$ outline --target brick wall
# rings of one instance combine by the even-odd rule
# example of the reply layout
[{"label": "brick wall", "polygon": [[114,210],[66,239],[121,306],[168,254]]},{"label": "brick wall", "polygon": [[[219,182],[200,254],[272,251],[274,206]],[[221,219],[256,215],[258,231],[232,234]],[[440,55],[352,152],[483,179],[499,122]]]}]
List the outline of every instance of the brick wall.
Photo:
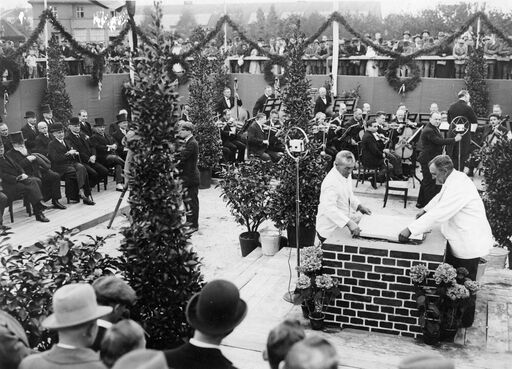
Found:
[{"label": "brick wall", "polygon": [[442,260],[444,256],[411,251],[407,252],[377,248],[324,244],[323,263],[325,272],[339,279],[342,296],[334,301],[332,305],[326,308],[326,322],[336,324],[346,328],[352,328],[411,337],[415,337],[421,333],[418,323],[416,304],[414,296],[414,289],[409,276],[409,267],[421,263],[427,264],[429,270],[435,270]]}]

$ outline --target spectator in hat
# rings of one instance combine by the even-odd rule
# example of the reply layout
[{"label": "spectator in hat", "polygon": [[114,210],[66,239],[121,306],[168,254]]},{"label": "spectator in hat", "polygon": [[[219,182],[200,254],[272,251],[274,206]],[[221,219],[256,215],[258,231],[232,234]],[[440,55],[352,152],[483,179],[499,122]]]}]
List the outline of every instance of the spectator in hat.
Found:
[{"label": "spectator in hat", "polygon": [[456,369],[453,361],[448,359],[442,358],[444,357],[437,353],[420,353],[418,354],[414,354],[403,359],[398,365],[398,369]]},{"label": "spectator in hat", "polygon": [[63,210],[67,208],[58,201],[61,199],[60,180],[60,175],[52,170],[50,161],[42,155],[35,153],[29,154],[27,148],[25,147],[23,135],[21,132],[15,132],[10,135],[13,149],[7,152],[6,151],[6,156],[23,168],[26,174],[32,177],[38,177],[41,181],[41,189],[43,196],[43,201],[45,202],[51,199],[54,208]]},{"label": "spectator in hat", "polygon": [[[352,43],[348,50],[351,56],[362,56],[366,55],[367,50],[365,46],[361,42],[359,38],[352,38]],[[353,75],[365,75],[366,69],[366,62],[362,60],[350,60],[350,68]]]},{"label": "spectator in hat", "polygon": [[101,343],[100,357],[104,364],[109,368],[111,368],[117,360],[128,352],[139,349],[144,349],[146,345],[145,333],[143,328],[139,324],[132,320],[128,319],[123,319],[107,329]]},{"label": "spectator in hat", "polygon": [[338,365],[338,360],[335,348],[325,339],[318,336],[310,336],[294,344],[286,355],[284,367],[286,369],[337,369]]},{"label": "spectator in hat", "polygon": [[50,350],[26,357],[20,364],[19,369],[56,369],[60,368],[71,369],[104,369],[107,367],[100,361],[99,354],[88,348],[96,338],[97,326],[96,319],[111,312],[112,308],[105,306],[99,306],[96,301],[94,291],[91,285],[83,283],[76,283],[63,286],[56,291],[53,297],[53,313],[42,322],[43,328],[57,331],[59,341]]},{"label": "spectator in hat", "polygon": [[0,309],[0,368],[5,369],[17,369],[19,364],[24,357],[28,356],[31,352],[26,334],[23,328],[15,318]]},{"label": "spectator in hat", "polygon": [[36,125],[36,117],[35,113],[31,111],[27,111],[25,114],[26,124],[20,129],[26,141],[26,146],[30,153],[35,146],[35,140],[39,132],[38,131]]},{"label": "spectator in hat", "polygon": [[43,197],[41,191],[41,180],[38,178],[29,176],[24,172],[23,168],[16,163],[12,159],[5,155],[3,143],[0,146],[0,177],[2,181],[3,191],[10,201],[16,200],[23,193],[27,201],[32,205],[36,220],[42,222],[50,222],[43,213],[44,205],[40,204]]},{"label": "spectator in hat", "polygon": [[204,286],[201,292],[194,295],[189,302],[186,309],[187,322],[194,328],[194,336],[185,344],[175,349],[164,351],[168,366],[177,369],[230,369],[234,368],[231,362],[225,358],[219,348],[222,340],[234,330],[236,326],[242,322],[247,312],[247,304],[240,298],[238,288],[232,283],[225,280],[213,280]]},{"label": "spectator in hat", "polygon": [[123,176],[122,176],[124,164],[123,159],[119,156],[117,154],[118,145],[113,138],[105,133],[105,123],[103,118],[95,118],[95,121],[93,129],[93,134],[90,139],[91,146],[95,148],[98,162],[107,168],[114,168],[114,173],[116,184],[116,191],[123,191]]},{"label": "spectator in hat", "polygon": [[117,145],[117,155],[124,160],[126,157],[127,150],[123,144],[123,140],[126,136],[128,129],[128,120],[126,114],[118,114],[116,118],[117,120],[116,122],[117,128],[113,134],[112,132],[112,136],[115,141]]},{"label": "spectator in hat", "polygon": [[48,146],[48,156],[52,164],[52,169],[56,171],[66,182],[66,194],[68,202],[79,202],[81,198],[84,204],[89,205],[94,205],[91,195],[91,190],[87,171],[85,167],[79,162],[80,158],[79,152],[68,145],[64,138],[64,126],[60,123],[55,123],[49,127],[50,131],[53,137]]},{"label": "spectator in hat", "polygon": [[299,321],[295,320],[286,320],[272,329],[269,334],[267,340],[266,348],[263,352],[263,356],[264,360],[268,361],[271,369],[278,369],[280,364],[285,358],[291,347],[297,342],[305,338],[305,331],[301,326]]},{"label": "spectator in hat", "polygon": [[126,282],[119,278],[112,276],[104,276],[97,279],[92,283],[98,304],[112,307],[112,312],[101,319],[98,320],[98,334],[92,348],[96,351],[100,350],[100,345],[106,330],[112,326],[112,324],[119,322],[120,320],[130,318],[130,309],[134,304],[136,300],[136,296],[135,292]]},{"label": "spectator in hat", "polygon": [[130,352],[123,356],[117,361],[113,367],[113,369],[168,369],[164,354],[161,351],[145,349],[138,349]]},{"label": "spectator in hat", "polygon": [[42,121],[45,121],[49,127],[55,123],[54,119],[53,118],[53,113],[50,107],[50,105],[46,104],[44,105],[42,105],[41,110],[43,117]]},{"label": "spectator in hat", "polygon": [[86,110],[82,109],[79,113],[78,117],[80,122],[80,131],[86,135],[89,139],[91,137],[93,132],[91,124],[87,121],[88,117],[88,114]]},{"label": "spectator in hat", "polygon": [[94,146],[90,145],[88,137],[83,133],[81,131],[81,127],[80,118],[76,117],[72,117],[69,122],[68,126],[69,130],[65,135],[65,140],[68,146],[78,151],[80,158],[80,163],[86,168],[89,179],[89,184],[92,188],[101,181],[107,178],[108,174],[108,169],[97,160],[96,149]]},{"label": "spectator in hat", "polygon": [[43,121],[42,121],[37,124],[37,128],[39,132],[35,140],[33,151],[33,153],[39,153],[47,157],[48,157],[48,145],[50,142],[51,138],[48,129],[48,125]]},{"label": "spectator in hat", "polygon": [[[4,146],[6,152],[12,149],[12,144],[9,137],[9,129],[6,123],[0,123],[0,136]],[[2,122],[1,118],[0,117],[0,122]]]}]

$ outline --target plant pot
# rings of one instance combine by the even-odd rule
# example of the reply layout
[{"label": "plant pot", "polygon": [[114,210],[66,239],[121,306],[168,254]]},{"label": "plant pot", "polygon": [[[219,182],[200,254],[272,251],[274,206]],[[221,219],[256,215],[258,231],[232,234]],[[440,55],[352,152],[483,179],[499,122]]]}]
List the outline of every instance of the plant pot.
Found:
[{"label": "plant pot", "polygon": [[[300,224],[299,229],[299,247],[304,247],[313,246],[315,239],[316,231],[315,227],[306,227]],[[296,247],[296,231],[295,226],[288,226],[287,229],[288,247]]]},{"label": "plant pot", "polygon": [[239,235],[239,240],[241,249],[242,257],[244,257],[251,253],[254,249],[260,245],[259,240],[260,236],[258,232],[245,232]]},{"label": "plant pot", "polygon": [[314,302],[310,301],[304,301],[301,303],[301,307],[303,315],[303,316],[305,319],[309,319],[310,312],[313,312],[314,314]]},{"label": "plant pot", "polygon": [[458,330],[457,328],[441,328],[440,335],[440,340],[444,342],[453,342]]},{"label": "plant pot", "polygon": [[475,280],[478,282],[479,282],[484,274],[488,263],[486,259],[482,258],[480,258],[477,270],[477,272]]},{"label": "plant pot", "polygon": [[279,250],[280,240],[280,236],[278,231],[265,231],[260,234],[260,241],[262,249],[262,255],[272,256],[276,254]]},{"label": "plant pot", "polygon": [[211,187],[212,169],[210,168],[200,168],[199,170],[200,180],[199,189],[207,189]]},{"label": "plant pot", "polygon": [[440,330],[440,324],[438,319],[434,319],[426,317],[424,323],[422,327],[423,339],[426,344],[432,345],[436,345],[440,340],[441,335]]},{"label": "plant pot", "polygon": [[325,314],[316,312],[314,312],[309,315],[309,319],[311,324],[311,328],[314,330],[323,330],[324,326],[324,324]]},{"label": "plant pot", "polygon": [[506,248],[497,247],[493,247],[490,252],[488,256],[484,257],[487,261],[487,267],[491,268],[500,269],[504,269],[506,264],[507,257],[510,251]]}]

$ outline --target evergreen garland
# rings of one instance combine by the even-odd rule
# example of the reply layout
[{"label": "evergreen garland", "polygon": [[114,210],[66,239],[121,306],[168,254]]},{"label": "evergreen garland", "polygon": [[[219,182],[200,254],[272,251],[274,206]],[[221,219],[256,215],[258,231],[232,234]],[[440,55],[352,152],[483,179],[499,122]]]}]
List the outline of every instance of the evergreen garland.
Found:
[{"label": "evergreen garland", "polygon": [[18,63],[12,58],[0,57],[0,76],[2,76],[7,69],[12,77],[12,80],[6,83],[2,82],[3,92],[7,92],[9,95],[14,93],[17,89],[19,85],[21,77],[21,71]]},{"label": "evergreen garland", "polygon": [[[403,93],[409,92],[413,90],[418,86],[421,81],[420,70],[415,60],[411,60],[405,61],[400,58],[390,61],[386,70],[385,76],[389,84],[396,92],[400,93],[403,88]],[[401,65],[409,67],[412,75],[411,77],[403,78],[398,77],[397,70]]]},{"label": "evergreen garland", "polygon": [[68,67],[61,52],[58,39],[54,36],[49,42],[47,53],[48,61],[48,82],[43,99],[42,104],[47,104],[51,107],[55,121],[60,122],[66,125],[72,116],[73,108],[68,94],[66,90],[65,78],[68,71]]},{"label": "evergreen garland", "polygon": [[488,88],[485,80],[486,74],[486,68],[483,49],[484,48],[481,47],[477,48],[472,48],[468,60],[466,74],[464,78],[467,90],[469,91],[471,98],[471,105],[473,109],[478,117],[488,117],[488,109],[489,99]]}]

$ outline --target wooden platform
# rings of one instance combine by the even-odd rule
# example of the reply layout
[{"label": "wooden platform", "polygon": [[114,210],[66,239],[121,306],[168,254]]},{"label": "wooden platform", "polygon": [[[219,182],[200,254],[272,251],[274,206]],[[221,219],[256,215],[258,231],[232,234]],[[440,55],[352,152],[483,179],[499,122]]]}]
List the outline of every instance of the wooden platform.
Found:
[{"label": "wooden platform", "polygon": [[[474,326],[461,334],[453,344],[442,344],[438,347],[432,347],[412,339],[348,329],[332,329],[320,333],[308,330],[308,334],[319,334],[324,336],[336,346],[340,359],[340,368],[382,369],[395,368],[401,359],[413,353],[428,352],[437,352],[456,361],[456,368],[487,368],[492,369],[511,368],[512,320],[508,321],[512,311],[512,271],[505,270],[495,271],[489,269],[482,281],[482,288],[477,301],[477,313]],[[283,296],[289,288],[293,290],[295,281],[296,254],[294,249],[285,248],[273,257],[263,256],[258,248],[237,265],[224,273],[221,277],[232,281],[239,287],[242,298],[248,303],[249,310],[246,318],[223,343],[223,351],[239,368],[268,369],[268,364],[261,359],[268,333],[273,327],[286,318],[299,319],[307,327],[309,323],[302,317],[300,307],[292,305],[284,300]]]}]

